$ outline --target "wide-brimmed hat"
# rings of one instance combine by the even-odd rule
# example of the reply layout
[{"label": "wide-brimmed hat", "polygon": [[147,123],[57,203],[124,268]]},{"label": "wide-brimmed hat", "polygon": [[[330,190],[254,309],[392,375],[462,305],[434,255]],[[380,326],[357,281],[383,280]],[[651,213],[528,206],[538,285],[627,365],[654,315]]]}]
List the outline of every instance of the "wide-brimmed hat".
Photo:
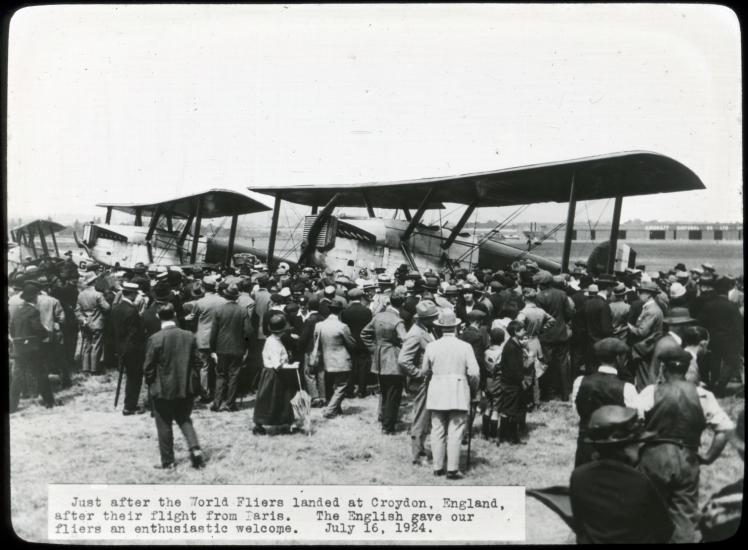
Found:
[{"label": "wide-brimmed hat", "polygon": [[598,446],[607,446],[622,445],[649,440],[657,436],[656,432],[645,430],[643,425],[639,420],[637,410],[633,408],[616,405],[606,405],[599,408],[592,413],[588,426],[587,435],[582,441]]},{"label": "wide-brimmed hat", "polygon": [[153,296],[156,301],[168,301],[172,296],[170,288],[168,284],[163,282],[159,282],[153,287],[152,292]]},{"label": "wide-brimmed hat", "polygon": [[624,296],[628,290],[624,283],[618,283],[613,289],[612,291],[613,295],[618,296]]},{"label": "wide-brimmed hat", "polygon": [[553,283],[553,278],[552,274],[548,271],[544,270],[540,270],[534,275],[532,280],[536,284],[540,284],[547,285]]},{"label": "wide-brimmed hat", "polygon": [[444,290],[444,296],[455,296],[459,295],[459,289],[454,285],[448,285]]},{"label": "wide-brimmed hat", "polygon": [[436,291],[439,287],[439,279],[435,277],[426,277],[422,284],[423,288],[433,291]]},{"label": "wide-brimmed hat", "polygon": [[433,302],[429,300],[423,300],[416,305],[416,315],[419,319],[423,319],[437,317],[439,314],[439,310]]},{"label": "wide-brimmed hat", "polygon": [[285,315],[278,313],[271,315],[268,322],[268,330],[272,333],[279,333],[284,332],[288,329],[288,325],[287,320]]},{"label": "wide-brimmed hat", "polygon": [[671,308],[666,317],[664,317],[663,322],[669,325],[687,324],[696,321],[691,317],[688,309],[683,307],[675,307]]},{"label": "wide-brimmed hat", "polygon": [[686,294],[686,290],[685,286],[678,282],[673,282],[670,287],[669,292],[670,298],[674,299],[682,297]]},{"label": "wide-brimmed hat", "polygon": [[638,288],[638,292],[648,292],[653,294],[657,294],[660,290],[658,286],[654,282],[650,281],[643,281]]},{"label": "wide-brimmed hat", "polygon": [[435,326],[447,328],[455,327],[461,325],[461,320],[456,317],[455,313],[450,309],[440,311],[438,319],[434,323]]}]

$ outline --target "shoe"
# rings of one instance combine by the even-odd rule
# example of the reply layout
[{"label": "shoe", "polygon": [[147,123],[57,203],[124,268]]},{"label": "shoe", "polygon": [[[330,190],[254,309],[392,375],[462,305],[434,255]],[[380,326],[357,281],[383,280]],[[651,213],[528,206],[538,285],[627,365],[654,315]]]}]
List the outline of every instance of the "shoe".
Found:
[{"label": "shoe", "polygon": [[156,469],[160,469],[169,471],[173,471],[176,470],[176,463],[173,462],[165,465],[163,464],[158,464],[154,465],[155,470]]},{"label": "shoe", "polygon": [[197,469],[201,469],[205,467],[204,455],[200,449],[195,449],[190,452],[190,458],[193,468]]},{"label": "shoe", "polygon": [[412,460],[412,464],[416,466],[423,466],[425,463],[425,459],[423,458],[419,455],[419,456]]},{"label": "shoe", "polygon": [[450,480],[458,480],[463,478],[463,475],[458,471],[450,471],[446,473],[446,478]]},{"label": "shoe", "polygon": [[200,403],[206,404],[209,403],[213,401],[213,397],[211,396],[203,396],[199,398]]},{"label": "shoe", "polygon": [[386,429],[382,429],[382,434],[385,435],[396,435],[396,431],[394,430]]},{"label": "shoe", "polygon": [[443,469],[439,469],[441,470],[435,470],[433,471],[433,475],[437,477],[442,476],[444,476],[446,473],[447,472]]},{"label": "shoe", "polygon": [[147,411],[141,407],[139,407],[133,410],[124,409],[123,411],[123,415],[126,416],[132,415],[143,414]]},{"label": "shoe", "polygon": [[210,406],[209,410],[213,412],[219,412],[219,406],[218,406],[214,404]]},{"label": "shoe", "polygon": [[252,431],[253,435],[266,435],[267,431],[260,425],[257,425],[253,427]]}]

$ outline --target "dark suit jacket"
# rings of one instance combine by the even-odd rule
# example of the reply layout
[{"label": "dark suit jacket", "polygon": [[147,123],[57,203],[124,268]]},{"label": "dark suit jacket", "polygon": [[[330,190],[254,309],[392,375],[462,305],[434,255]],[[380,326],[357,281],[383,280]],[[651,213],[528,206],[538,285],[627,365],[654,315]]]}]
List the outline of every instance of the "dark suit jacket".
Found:
[{"label": "dark suit jacket", "polygon": [[165,399],[182,399],[192,397],[197,393],[199,386],[199,368],[200,362],[195,337],[191,332],[171,326],[163,329],[153,335],[148,339],[144,367],[145,380],[149,384],[151,397]]},{"label": "dark suit jacket", "polygon": [[252,332],[251,322],[247,309],[241,307],[234,301],[228,301],[216,310],[211,328],[210,343],[210,350],[218,354],[241,356],[247,350]]},{"label": "dark suit jacket", "polygon": [[571,321],[574,311],[574,306],[572,300],[567,296],[565,292],[559,289],[551,287],[540,291],[537,298],[537,304],[555,318],[555,324],[551,328],[539,336],[541,343],[547,343],[551,344],[564,342],[568,341],[569,337],[567,330],[567,324]]},{"label": "dark suit jacket", "polygon": [[318,311],[313,311],[304,322],[299,340],[299,349],[305,353],[312,353],[314,342],[314,330],[317,323],[325,319]]},{"label": "dark suit jacket", "polygon": [[361,340],[361,330],[373,319],[373,314],[369,308],[360,303],[354,302],[349,305],[346,309],[341,312],[339,319],[349,326],[352,334],[356,340],[357,344],[357,351],[367,351],[365,344]]},{"label": "dark suit jacket", "polygon": [[703,306],[697,310],[699,323],[710,332],[710,349],[720,353],[740,353],[743,349],[743,319],[738,306],[723,295],[713,294],[703,302]]},{"label": "dark suit jacket", "polygon": [[145,343],[145,336],[143,326],[143,322],[138,312],[137,307],[130,303],[123,300],[112,307],[111,319],[114,335],[115,349],[117,354],[124,357],[124,354],[136,351],[142,351]]},{"label": "dark suit jacket", "polygon": [[599,296],[591,296],[583,303],[583,310],[584,328],[588,343],[592,344],[612,335],[613,331],[611,310],[606,300]]},{"label": "dark suit jacket", "polygon": [[485,371],[485,352],[488,346],[488,337],[485,331],[474,327],[472,325],[468,325],[463,331],[459,338],[472,346],[474,352],[482,375],[481,378],[483,378]]}]

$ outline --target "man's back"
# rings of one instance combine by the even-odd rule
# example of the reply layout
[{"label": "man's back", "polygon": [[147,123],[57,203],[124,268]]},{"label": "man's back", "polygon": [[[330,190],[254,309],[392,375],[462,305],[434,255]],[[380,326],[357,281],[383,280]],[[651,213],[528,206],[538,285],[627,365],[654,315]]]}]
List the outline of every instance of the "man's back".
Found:
[{"label": "man's back", "polygon": [[569,337],[567,329],[566,323],[570,321],[573,313],[573,303],[566,293],[559,289],[553,288],[547,288],[540,291],[537,298],[537,304],[552,316],[555,321],[554,325],[545,332],[540,335],[541,342],[554,343],[567,341]]},{"label": "man's back", "polygon": [[709,299],[705,301],[698,318],[701,323],[710,333],[710,348],[720,350],[743,351],[743,318],[740,314],[738,306],[723,295],[714,295]]},{"label": "man's back", "polygon": [[172,326],[163,329],[151,336],[147,342],[146,357],[144,365],[145,381],[151,386],[150,390],[153,397],[164,399],[181,399],[190,397],[195,394],[198,388],[191,375],[196,369],[199,360],[195,338],[191,332]]},{"label": "man's back", "polygon": [[195,312],[198,318],[198,322],[196,334],[198,349],[207,349],[210,345],[210,336],[213,321],[216,311],[227,301],[216,293],[208,293],[204,297],[197,301],[195,306],[196,310]]},{"label": "man's back", "polygon": [[222,305],[216,310],[213,321],[210,344],[211,349],[219,354],[238,355],[243,355],[249,344],[249,338],[251,334],[251,325],[248,311],[231,300]]},{"label": "man's back", "polygon": [[341,372],[350,371],[352,367],[350,352],[355,346],[355,340],[352,335],[348,326],[341,322],[336,316],[331,314],[327,319],[318,323],[315,328],[315,333],[319,331],[320,344],[325,370],[329,372]]},{"label": "man's back", "polygon": [[574,519],[577,525],[577,540],[579,544],[600,543],[666,543],[670,538],[673,528],[666,509],[652,483],[646,475],[618,460],[604,459],[588,463],[575,469],[571,475],[570,490],[571,503]]}]

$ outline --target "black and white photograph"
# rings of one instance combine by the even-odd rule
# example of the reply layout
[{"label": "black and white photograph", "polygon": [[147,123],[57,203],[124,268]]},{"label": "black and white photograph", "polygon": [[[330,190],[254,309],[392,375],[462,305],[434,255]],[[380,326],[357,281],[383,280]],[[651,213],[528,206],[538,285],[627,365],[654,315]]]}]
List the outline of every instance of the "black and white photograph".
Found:
[{"label": "black and white photograph", "polygon": [[742,521],[744,454],[744,275],[741,33],[738,15],[726,6],[700,4],[120,4],[28,5],[8,15],[5,196],[8,357],[6,445],[9,526],[20,541],[63,544],[326,544],[343,545],[689,543],[730,540]]}]

